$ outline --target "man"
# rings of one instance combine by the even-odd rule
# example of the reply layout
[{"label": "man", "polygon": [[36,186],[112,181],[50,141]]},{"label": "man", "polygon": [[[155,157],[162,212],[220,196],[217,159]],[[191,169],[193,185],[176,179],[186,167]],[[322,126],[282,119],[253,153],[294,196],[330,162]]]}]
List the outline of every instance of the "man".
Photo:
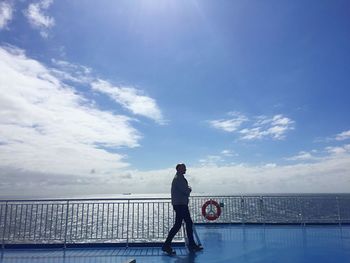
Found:
[{"label": "man", "polygon": [[201,251],[203,247],[196,245],[193,236],[193,229],[192,227],[193,223],[190,214],[188,206],[190,193],[192,190],[184,176],[186,172],[186,168],[185,164],[181,163],[176,166],[176,174],[172,182],[171,191],[171,196],[172,204],[176,214],[175,223],[170,231],[166,240],[162,248],[163,251],[171,255],[176,254],[174,250],[171,248],[171,244],[172,240],[179,230],[180,230],[183,219],[186,224],[186,229],[188,240],[189,250],[193,252]]}]

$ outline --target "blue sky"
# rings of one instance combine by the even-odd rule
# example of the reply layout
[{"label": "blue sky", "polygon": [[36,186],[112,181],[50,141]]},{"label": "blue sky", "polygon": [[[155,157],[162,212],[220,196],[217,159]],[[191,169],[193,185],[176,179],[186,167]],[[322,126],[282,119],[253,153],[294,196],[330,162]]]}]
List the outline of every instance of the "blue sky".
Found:
[{"label": "blue sky", "polygon": [[12,1],[0,1],[0,103],[0,162],[1,192],[3,196],[36,196],[38,185],[44,189],[41,195],[117,194],[125,192],[146,193],[167,193],[176,162],[185,162],[188,166],[189,179],[197,193],[310,192],[347,192],[350,187],[350,144],[349,103],[350,19],[348,13],[350,6],[349,1],[177,1],[173,0],[133,1]]}]

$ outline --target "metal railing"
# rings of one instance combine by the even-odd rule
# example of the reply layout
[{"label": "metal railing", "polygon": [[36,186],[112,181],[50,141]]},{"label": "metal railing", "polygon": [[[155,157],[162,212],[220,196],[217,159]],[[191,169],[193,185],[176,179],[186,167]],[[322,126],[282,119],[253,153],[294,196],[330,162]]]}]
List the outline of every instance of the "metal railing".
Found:
[{"label": "metal railing", "polygon": [[[89,199],[55,200],[12,200],[0,201],[0,236],[2,244],[24,244],[39,243],[43,244],[48,243],[53,244],[82,243],[125,243],[127,244],[137,242],[162,242],[167,234],[174,221],[174,213],[169,199]],[[183,234],[181,230],[174,240],[182,240]]]},{"label": "metal railing", "polygon": [[[174,222],[175,215],[169,198],[140,198],[136,199],[70,199],[48,200],[0,200],[0,235],[2,247],[6,244],[53,244],[90,243],[114,243],[163,242]],[[190,198],[190,206],[192,218],[195,223],[289,223],[296,224],[319,223],[350,223],[350,197],[346,195],[334,196],[335,195],[303,196],[292,195],[290,196],[195,196]],[[222,213],[216,221],[210,221],[204,218],[201,213],[202,206],[209,198],[221,204]],[[183,240],[183,234],[181,230],[174,240]]]},{"label": "metal railing", "polygon": [[198,211],[201,211],[202,204],[209,199],[205,196],[198,196],[190,198],[190,206],[192,207],[194,223],[235,223],[288,224],[335,224],[350,223],[350,195],[283,195],[255,196],[251,195],[249,196],[211,196],[210,199],[214,200],[218,203],[222,204],[221,215],[216,221],[210,221],[204,218]]}]

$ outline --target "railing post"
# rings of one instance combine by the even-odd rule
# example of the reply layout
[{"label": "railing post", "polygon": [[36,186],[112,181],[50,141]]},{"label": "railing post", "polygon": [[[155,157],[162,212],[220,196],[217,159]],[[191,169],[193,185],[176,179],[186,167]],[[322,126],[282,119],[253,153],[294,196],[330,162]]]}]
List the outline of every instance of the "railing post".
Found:
[{"label": "railing post", "polygon": [[129,241],[129,211],[130,203],[130,199],[128,199],[127,208],[127,236],[126,247],[128,247]]},{"label": "railing post", "polygon": [[263,203],[263,198],[264,197],[260,196],[260,203],[259,201],[260,205],[260,218],[262,223],[263,221],[263,224],[265,224],[264,219],[263,206],[264,208]]},{"label": "railing post", "polygon": [[340,197],[336,196],[337,209],[338,215],[338,224],[341,225],[341,220],[340,209],[339,198]]},{"label": "railing post", "polygon": [[67,239],[68,225],[68,221],[69,205],[69,199],[67,202],[66,216],[65,227],[65,231],[64,244],[64,248],[66,248]]},{"label": "railing post", "polygon": [[245,197],[241,196],[241,203],[242,217],[242,224],[245,224],[245,218],[244,203],[244,198]]},{"label": "railing post", "polygon": [[190,246],[189,245],[189,243],[186,230],[185,224],[186,223],[182,222],[182,226],[184,239],[186,247]]},{"label": "railing post", "polygon": [[3,250],[5,247],[5,235],[7,220],[8,203],[6,200],[5,210],[4,225],[2,236],[2,246],[1,246]]},{"label": "railing post", "polygon": [[305,225],[305,222],[303,222],[304,220],[303,216],[303,212],[301,199],[299,196],[297,200],[300,202],[298,202],[299,204],[299,215],[300,221],[302,225]]}]

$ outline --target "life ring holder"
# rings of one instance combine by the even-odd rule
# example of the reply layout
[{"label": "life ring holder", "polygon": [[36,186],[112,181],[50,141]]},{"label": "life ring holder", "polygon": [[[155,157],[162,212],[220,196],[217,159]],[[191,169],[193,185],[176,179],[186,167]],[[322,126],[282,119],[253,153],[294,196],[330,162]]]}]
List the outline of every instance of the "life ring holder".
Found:
[{"label": "life ring holder", "polygon": [[[219,204],[214,200],[210,199],[203,204],[202,209],[202,214],[207,220],[212,221],[213,221],[220,217],[221,213],[221,208]],[[210,211],[208,212],[206,211],[208,206],[210,206]],[[213,209],[213,205],[216,209],[216,213]]]}]

